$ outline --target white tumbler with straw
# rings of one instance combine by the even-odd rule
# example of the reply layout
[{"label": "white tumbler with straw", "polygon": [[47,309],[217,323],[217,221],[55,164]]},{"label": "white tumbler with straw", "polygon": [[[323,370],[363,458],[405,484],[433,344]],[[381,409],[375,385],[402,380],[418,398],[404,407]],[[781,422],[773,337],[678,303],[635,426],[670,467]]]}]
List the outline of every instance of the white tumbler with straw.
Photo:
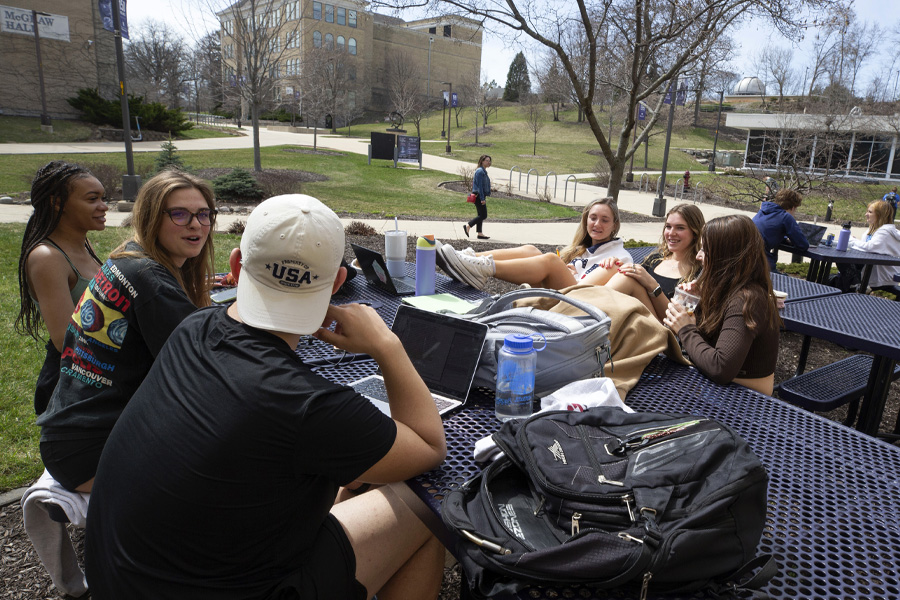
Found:
[{"label": "white tumbler with straw", "polygon": [[389,273],[393,277],[401,277],[405,276],[405,268],[407,244],[407,232],[404,230],[399,230],[397,219],[395,217],[395,229],[386,231],[385,234],[385,251],[386,261]]}]

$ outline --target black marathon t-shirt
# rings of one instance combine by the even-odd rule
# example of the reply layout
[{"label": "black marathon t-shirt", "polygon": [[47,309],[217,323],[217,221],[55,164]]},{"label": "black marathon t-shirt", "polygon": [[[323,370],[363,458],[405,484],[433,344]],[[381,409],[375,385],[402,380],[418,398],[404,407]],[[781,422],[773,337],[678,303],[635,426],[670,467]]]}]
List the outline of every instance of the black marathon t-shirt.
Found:
[{"label": "black marathon t-shirt", "polygon": [[[196,310],[179,283],[167,269],[150,258],[131,256],[107,260],[90,282],[68,323],[60,365],[60,378],[47,409],[36,421],[42,428],[41,441],[105,437],[112,428],[124,407],[142,381],[171,333],[184,318]],[[142,249],[136,242],[129,242],[125,251],[140,253]]]},{"label": "black marathon t-shirt", "polygon": [[124,411],[105,447],[92,493],[85,546],[87,574],[93,596],[99,600],[177,598],[229,600],[266,597],[282,579],[303,566],[315,538],[334,501],[338,487],[354,480],[386,455],[396,438],[396,424],[348,387],[330,382],[306,367],[284,341],[267,332],[234,321],[222,307],[210,307],[191,315],[173,334],[142,385]]}]

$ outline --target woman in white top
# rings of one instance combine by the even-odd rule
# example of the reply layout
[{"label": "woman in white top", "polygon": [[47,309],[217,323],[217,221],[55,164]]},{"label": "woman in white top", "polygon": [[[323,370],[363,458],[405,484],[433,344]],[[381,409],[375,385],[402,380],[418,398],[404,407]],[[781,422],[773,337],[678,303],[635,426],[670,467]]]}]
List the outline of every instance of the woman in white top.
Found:
[{"label": "woman in white top", "polygon": [[[895,256],[900,256],[900,232],[893,223],[893,211],[890,203],[879,200],[869,203],[866,213],[866,220],[869,227],[865,240],[859,240],[854,237],[850,237],[849,246],[853,249],[868,252],[873,252]],[[894,274],[900,273],[900,266],[876,265],[872,269],[869,284],[872,289],[891,288],[895,285],[893,278]]]},{"label": "woman in white top", "polygon": [[559,253],[543,253],[532,245],[476,253],[470,250],[458,251],[448,244],[441,244],[438,248],[436,257],[438,266],[453,279],[482,290],[490,278],[494,277],[508,282],[558,290],[579,283],[605,284],[620,265],[632,262],[631,256],[625,249],[621,240],[616,237],[620,227],[618,208],[614,198],[608,197],[594,201],[585,207],[575,235],[571,244]]}]

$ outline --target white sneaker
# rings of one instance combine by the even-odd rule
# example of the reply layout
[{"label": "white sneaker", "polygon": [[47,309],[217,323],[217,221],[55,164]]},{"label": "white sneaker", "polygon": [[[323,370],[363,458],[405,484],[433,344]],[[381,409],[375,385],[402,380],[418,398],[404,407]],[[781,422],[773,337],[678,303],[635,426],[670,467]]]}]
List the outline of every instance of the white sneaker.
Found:
[{"label": "white sneaker", "polygon": [[438,241],[436,243],[436,253],[435,257],[436,265],[449,276],[453,279],[462,282],[448,267],[447,262],[443,253],[455,253],[454,248],[449,244]]},{"label": "white sneaker", "polygon": [[458,280],[480,290],[484,288],[487,282],[495,274],[495,266],[493,258],[489,256],[471,256],[462,252],[453,251],[443,253],[443,257],[449,270],[448,274],[455,275]]},{"label": "white sneaker", "polygon": [[473,248],[469,247],[465,249],[460,251],[463,254],[471,256],[476,256],[476,253]]}]

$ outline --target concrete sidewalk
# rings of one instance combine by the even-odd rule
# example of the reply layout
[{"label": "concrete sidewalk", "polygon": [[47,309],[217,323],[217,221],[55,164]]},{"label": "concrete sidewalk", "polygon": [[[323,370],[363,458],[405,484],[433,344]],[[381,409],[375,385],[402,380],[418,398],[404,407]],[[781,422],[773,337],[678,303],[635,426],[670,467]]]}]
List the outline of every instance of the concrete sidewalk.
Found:
[{"label": "concrete sidewalk", "polygon": [[[532,243],[556,245],[566,245],[571,241],[575,231],[574,223],[504,223],[493,221],[489,217],[484,226],[484,233],[497,242],[520,244]],[[35,144],[0,144],[0,154],[45,154],[58,155],[87,153],[124,152],[124,145],[118,141],[93,143]],[[461,221],[438,221],[400,220],[398,224],[412,235],[433,234],[440,240],[466,240]],[[246,136],[181,140],[176,143],[179,151],[253,148],[252,130],[245,128]],[[563,196],[567,173],[558,176],[557,197],[551,201],[580,207],[606,195],[606,188],[579,183]],[[368,140],[319,133],[316,140],[317,148],[368,155]],[[260,128],[260,146],[292,145],[313,146],[313,134],[275,131]],[[654,194],[623,189],[619,194],[618,203],[621,210],[647,215],[652,215]],[[662,223],[622,223],[619,237],[657,244],[662,234]],[[447,173],[458,179],[462,168],[475,168],[471,163],[447,157],[425,154],[422,168]],[[493,186],[509,186],[511,192],[532,197],[537,196],[519,188],[519,174],[491,166],[489,173]],[[31,212],[30,206],[0,205],[0,222],[26,222]],[[754,212],[731,209],[710,204],[697,203],[707,220],[723,215],[740,213],[752,217]],[[381,219],[355,219],[365,222],[379,232],[394,228],[394,221]],[[234,220],[246,220],[246,215],[221,214],[217,221],[217,230],[225,230]],[[164,142],[134,142],[134,152],[158,152]],[[110,210],[106,224],[119,226],[127,214]],[[865,235],[865,228],[854,228],[853,233],[857,238]],[[522,175],[522,186],[528,180],[528,189],[534,189],[536,184]],[[827,233],[839,233],[839,225],[830,224]],[[678,201],[666,198],[667,208],[674,206]],[[582,173],[573,175],[577,179],[592,176]],[[351,219],[342,219],[346,226]]]}]

